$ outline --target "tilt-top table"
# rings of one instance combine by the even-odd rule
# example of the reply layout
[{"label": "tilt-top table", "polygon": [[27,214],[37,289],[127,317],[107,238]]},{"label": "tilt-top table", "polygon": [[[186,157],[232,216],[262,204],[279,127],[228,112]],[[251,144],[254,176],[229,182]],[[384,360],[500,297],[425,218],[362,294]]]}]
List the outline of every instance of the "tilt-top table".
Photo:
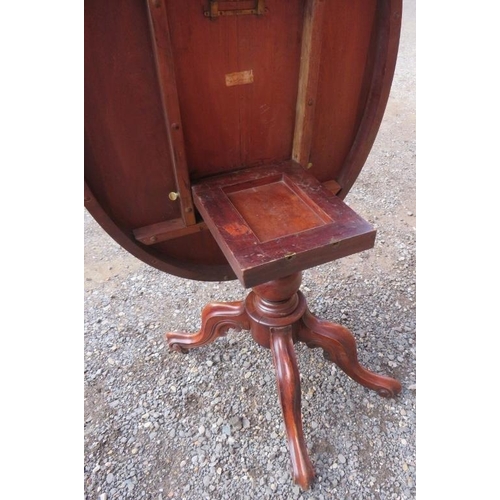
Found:
[{"label": "tilt-top table", "polygon": [[103,228],[130,253],[162,271],[188,279],[214,281],[238,279],[244,288],[252,288],[245,300],[232,303],[214,303],[204,306],[199,333],[168,332],[165,336],[171,348],[182,352],[210,343],[232,328],[248,330],[255,341],[272,352],[295,482],[306,490],[315,476],[302,432],[300,379],[293,345],[298,341],[319,349],[352,379],[384,396],[395,396],[402,388],[397,380],[370,372],[358,363],[355,337],[343,326],[314,317],[299,289],[303,270],[374,247],[375,229],[343,201],[359,174],[373,144],[386,106],[395,65],[400,31],[401,1],[381,0],[187,0],[117,0],[106,2],[85,0],[85,206]]}]

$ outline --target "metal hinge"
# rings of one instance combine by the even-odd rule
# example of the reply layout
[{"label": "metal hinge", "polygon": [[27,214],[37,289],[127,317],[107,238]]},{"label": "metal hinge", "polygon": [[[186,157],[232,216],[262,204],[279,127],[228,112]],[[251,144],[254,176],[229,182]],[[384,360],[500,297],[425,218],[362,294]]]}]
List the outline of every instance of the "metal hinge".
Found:
[{"label": "metal hinge", "polygon": [[[265,11],[264,0],[254,0],[255,7],[242,9],[238,8],[238,4],[248,4],[248,1],[236,0],[223,0],[225,1],[210,0],[209,5],[209,9],[204,11],[204,16],[212,18],[216,18],[220,16],[245,15],[263,15]],[[220,11],[219,7],[224,7]]]}]

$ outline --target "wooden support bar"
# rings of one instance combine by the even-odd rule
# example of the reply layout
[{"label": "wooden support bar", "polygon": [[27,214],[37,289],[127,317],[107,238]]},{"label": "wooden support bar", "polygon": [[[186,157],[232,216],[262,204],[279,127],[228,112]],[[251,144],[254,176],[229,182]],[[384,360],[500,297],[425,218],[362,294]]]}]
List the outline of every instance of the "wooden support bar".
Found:
[{"label": "wooden support bar", "polygon": [[163,110],[170,147],[175,178],[179,195],[178,199],[180,203],[182,219],[185,225],[192,225],[196,223],[190,184],[181,119],[170,35],[165,0],[148,0],[151,30],[159,83],[162,98]]},{"label": "wooden support bar", "polygon": [[172,220],[158,223],[135,229],[133,232],[135,239],[146,245],[152,245],[161,242],[177,238],[208,229],[204,222],[197,223],[186,227],[182,219],[174,219]]},{"label": "wooden support bar", "polygon": [[331,180],[322,183],[324,187],[325,187],[331,192],[335,195],[341,190],[341,186],[335,180]]},{"label": "wooden support bar", "polygon": [[249,168],[206,179],[192,187],[195,205],[240,282],[246,288],[277,279],[373,247],[375,238],[375,229],[327,189],[309,172],[294,161],[288,161],[275,164]]},{"label": "wooden support bar", "polygon": [[316,103],[316,94],[321,56],[322,27],[324,19],[324,0],[306,0],[303,29],[301,59],[299,78],[295,126],[292,158],[304,167],[308,167],[312,140],[314,114]]}]

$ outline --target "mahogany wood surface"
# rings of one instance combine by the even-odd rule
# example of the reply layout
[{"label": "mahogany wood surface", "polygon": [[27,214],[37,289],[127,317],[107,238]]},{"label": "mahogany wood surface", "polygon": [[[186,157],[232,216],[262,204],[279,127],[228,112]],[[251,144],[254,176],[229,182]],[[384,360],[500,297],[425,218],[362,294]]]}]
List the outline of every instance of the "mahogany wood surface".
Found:
[{"label": "mahogany wood surface", "polygon": [[164,2],[157,0],[147,2],[149,9],[149,14],[152,42],[154,48],[157,73],[163,105],[163,111],[170,148],[173,171],[176,183],[182,218],[186,226],[196,223],[193,204],[190,192],[190,180],[186,157],[180,111],[169,25]]},{"label": "mahogany wood surface", "polygon": [[322,41],[322,30],[324,22],[325,0],[306,0],[305,5],[303,26],[300,73],[299,77],[296,115],[292,158],[305,168],[309,167],[313,129],[313,122],[316,105],[316,101],[321,55]]},{"label": "mahogany wood surface", "polygon": [[297,339],[311,348],[323,348],[325,359],[333,362],[355,381],[368,388],[374,390],[384,397],[393,397],[401,391],[401,384],[392,378],[376,375],[361,366],[358,361],[355,338],[348,329],[340,325],[318,319],[307,310],[301,320],[301,327],[298,334]]},{"label": "mahogany wood surface", "polygon": [[[292,147],[300,61],[303,0],[267,0],[265,4],[266,12],[261,16],[249,15],[228,17],[210,20],[203,16],[201,6],[209,2],[192,1],[180,2],[172,0],[166,2],[169,18],[188,161],[192,180],[252,165],[289,159]],[[253,83],[227,86],[225,75],[252,70]]]},{"label": "mahogany wood surface", "polygon": [[322,348],[327,359],[333,362],[352,379],[368,389],[374,390],[383,397],[393,397],[401,391],[401,384],[396,380],[386,376],[376,374],[361,366],[358,360],[356,342],[352,333],[343,326],[315,318],[308,309],[304,296],[299,290],[301,282],[301,273],[297,273],[275,280],[261,284],[253,288],[244,301],[229,303],[215,303],[206,305],[202,314],[202,323],[200,331],[194,334],[174,332],[165,335],[171,349],[183,352],[213,342],[230,328],[249,330],[255,341],[262,346],[271,349],[275,368],[278,392],[286,430],[294,482],[307,490],[314,479],[314,470],[308,455],[302,425],[300,379],[293,343],[303,342],[310,348]]},{"label": "mahogany wood surface", "polygon": [[[210,280],[235,279],[235,274],[209,231],[200,230],[201,215],[192,209],[191,184],[213,175],[296,159],[315,177],[329,186],[339,186],[338,197],[344,198],[355,181],[372,146],[385,108],[396,62],[401,16],[401,0],[266,0],[261,15],[204,16],[210,1],[137,0],[85,0],[85,178],[88,210],[114,239],[143,261],[166,272],[191,279]],[[158,230],[157,238],[142,238],[146,228]]]},{"label": "mahogany wood surface", "polygon": [[285,276],[357,252],[371,248],[374,244],[375,232],[372,226],[358,215],[340,199],[323,186],[317,179],[295,162],[290,161],[279,164],[247,169],[214,177],[201,182],[193,187],[195,204],[242,284],[247,288],[266,281]]},{"label": "mahogany wood surface", "polygon": [[225,335],[230,327],[237,330],[243,329],[247,330],[250,329],[248,315],[247,317],[243,301],[229,303],[213,303],[209,304],[203,309],[202,316],[202,326],[200,331],[196,334],[172,333],[168,334],[168,340],[170,347],[174,350],[181,352],[186,352],[190,349],[211,343],[221,336]]},{"label": "mahogany wood surface", "polygon": [[300,377],[293,343],[292,330],[292,324],[284,327],[270,327],[271,350],[276,373],[279,398],[285,423],[294,481],[304,489],[308,489],[315,475],[313,467],[309,457],[303,433],[301,411],[301,396]]},{"label": "mahogany wood surface", "polygon": [[174,239],[201,231],[207,230],[207,226],[203,221],[192,225],[186,226],[184,221],[181,219],[171,219],[173,220],[163,222],[140,228],[135,229],[133,232],[135,238],[142,243],[146,245],[152,245],[159,242]]}]

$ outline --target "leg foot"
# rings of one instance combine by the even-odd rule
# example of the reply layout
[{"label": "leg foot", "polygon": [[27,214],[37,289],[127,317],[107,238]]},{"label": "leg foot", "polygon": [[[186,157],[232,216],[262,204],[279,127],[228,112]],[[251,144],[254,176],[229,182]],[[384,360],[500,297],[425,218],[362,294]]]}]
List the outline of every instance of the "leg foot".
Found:
[{"label": "leg foot", "polygon": [[169,346],[173,350],[181,352],[187,352],[187,350],[211,343],[221,336],[225,335],[229,328],[249,330],[250,326],[243,301],[228,303],[211,303],[204,307],[202,314],[202,325],[200,331],[194,334],[174,332],[167,333],[165,336]]},{"label": "leg foot", "polygon": [[347,328],[337,324],[320,320],[311,314],[310,311],[306,311],[301,321],[301,327],[298,336],[298,340],[304,342],[309,347],[314,348],[319,347],[324,350],[325,358],[333,362],[351,378],[365,387],[374,390],[383,397],[393,397],[401,391],[401,385],[397,380],[373,373],[360,365],[358,361],[356,343],[354,336]]},{"label": "leg foot", "polygon": [[276,373],[279,397],[286,429],[293,471],[294,482],[304,490],[308,489],[314,477],[314,471],[308,455],[303,435],[301,411],[301,399],[300,380],[293,343],[291,326],[286,327],[270,328],[271,347]]}]

